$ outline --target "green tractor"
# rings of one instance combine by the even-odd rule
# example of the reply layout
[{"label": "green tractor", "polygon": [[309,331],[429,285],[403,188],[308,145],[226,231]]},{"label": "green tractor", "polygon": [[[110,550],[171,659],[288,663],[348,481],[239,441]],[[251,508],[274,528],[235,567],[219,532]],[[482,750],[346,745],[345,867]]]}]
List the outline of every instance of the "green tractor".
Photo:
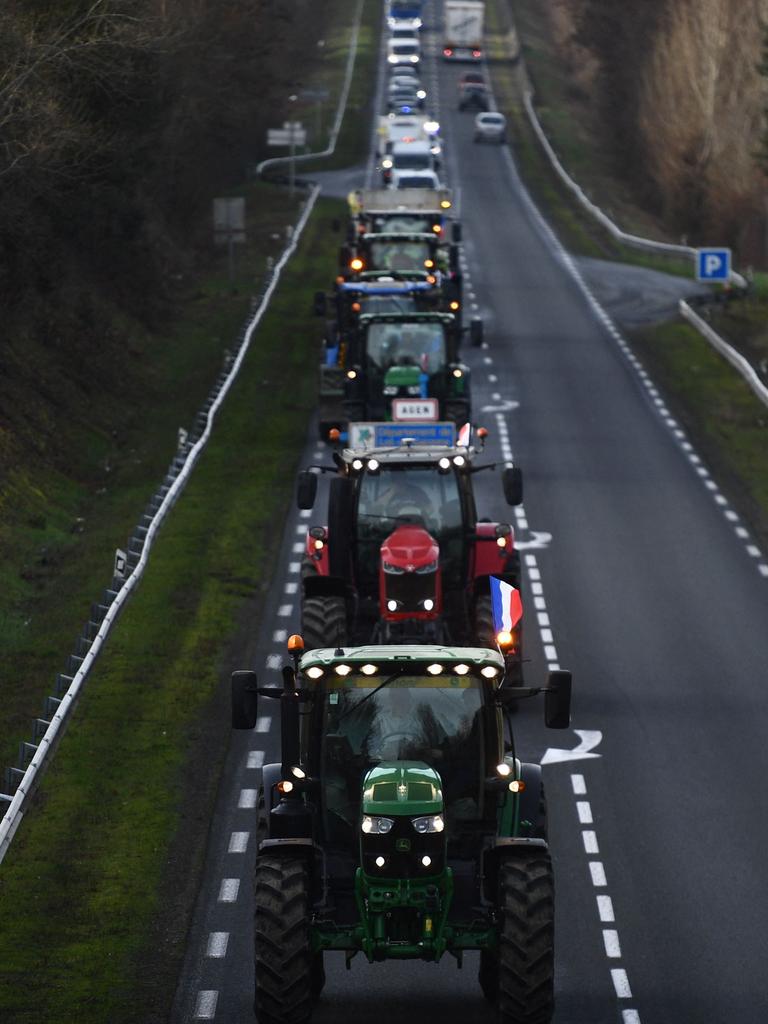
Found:
[{"label": "green tractor", "polygon": [[257,804],[254,903],[255,1012],[261,1024],[301,1024],[309,1019],[324,984],[324,955],[337,950],[349,962],[360,952],[371,963],[394,959],[436,962],[449,953],[461,967],[466,951],[479,951],[479,985],[501,1024],[542,1024],[551,1020],[554,1006],[554,889],[540,766],[518,760],[507,708],[522,698],[544,693],[546,725],[565,729],[570,723],[571,676],[567,671],[552,671],[544,688],[508,686],[503,658],[497,650],[427,645],[378,646],[304,651],[300,636],[288,640],[295,657],[282,669],[282,685],[260,686],[253,671],[232,674],[233,728],[253,729],[260,697],[279,699],[281,712],[281,763],[265,765]]}]

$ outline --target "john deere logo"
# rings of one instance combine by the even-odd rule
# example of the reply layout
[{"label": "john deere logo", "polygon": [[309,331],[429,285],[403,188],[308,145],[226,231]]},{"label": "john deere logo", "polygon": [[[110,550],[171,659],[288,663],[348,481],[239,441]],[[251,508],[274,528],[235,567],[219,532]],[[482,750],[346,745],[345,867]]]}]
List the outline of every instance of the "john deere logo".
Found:
[{"label": "john deere logo", "polygon": [[411,848],[411,843],[409,839],[398,839],[396,842],[396,850],[399,852],[409,852]]}]

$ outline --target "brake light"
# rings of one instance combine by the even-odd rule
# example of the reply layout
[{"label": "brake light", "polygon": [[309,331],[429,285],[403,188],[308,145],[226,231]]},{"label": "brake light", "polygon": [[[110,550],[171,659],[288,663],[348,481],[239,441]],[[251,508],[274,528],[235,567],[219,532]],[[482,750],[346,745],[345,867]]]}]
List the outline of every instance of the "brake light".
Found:
[{"label": "brake light", "polygon": [[478,50],[473,50],[472,53],[473,58],[479,58],[483,55],[482,54],[481,50],[477,49]]},{"label": "brake light", "polygon": [[446,47],[443,52],[444,56],[448,57],[452,56],[453,52],[454,51],[450,48]]}]

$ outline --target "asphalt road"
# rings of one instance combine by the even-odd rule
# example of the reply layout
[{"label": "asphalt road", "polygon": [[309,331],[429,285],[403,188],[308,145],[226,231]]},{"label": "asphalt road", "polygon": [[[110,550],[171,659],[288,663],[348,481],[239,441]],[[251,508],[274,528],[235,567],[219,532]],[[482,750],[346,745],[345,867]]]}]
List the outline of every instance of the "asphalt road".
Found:
[{"label": "asphalt road", "polygon": [[[557,890],[557,1024],[763,1024],[768,1018],[768,884],[767,747],[768,566],[617,332],[593,305],[524,194],[506,147],[472,144],[471,115],[454,111],[455,82],[462,69],[427,61],[441,100],[449,184],[460,187],[470,299],[485,320],[488,348],[464,352],[473,372],[475,416],[492,430],[487,454],[507,458],[511,449],[525,473],[526,502],[512,517],[526,566],[525,603],[528,682],[543,678],[549,664],[573,669],[575,732],[546,733],[539,705],[531,703],[517,715],[516,734],[525,759],[544,759]],[[249,877],[254,856],[252,799],[259,779],[258,764],[276,755],[276,736],[266,718],[251,735],[235,734],[214,822],[204,879],[173,1021],[209,1019],[234,1024],[253,1020]],[[488,1021],[471,957],[461,973],[449,957],[439,965],[354,963],[347,973],[342,957],[328,959],[328,984],[313,1019],[319,1024],[350,1018],[411,1024],[435,1016],[451,1024]],[[273,582],[266,617],[242,663],[267,668],[278,665],[285,633],[298,629],[298,565],[303,532],[311,519],[290,510],[282,543],[281,572]],[[496,476],[477,476],[479,515],[509,519]],[[566,761],[549,747],[583,751],[583,757]],[[325,456],[311,437],[304,461]],[[630,306],[644,305],[623,288]]]}]

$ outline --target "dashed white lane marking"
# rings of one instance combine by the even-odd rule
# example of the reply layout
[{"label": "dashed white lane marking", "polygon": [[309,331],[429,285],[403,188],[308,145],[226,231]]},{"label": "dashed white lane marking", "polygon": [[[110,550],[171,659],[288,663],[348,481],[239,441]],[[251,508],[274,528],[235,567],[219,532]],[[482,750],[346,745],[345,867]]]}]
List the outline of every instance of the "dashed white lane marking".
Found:
[{"label": "dashed white lane marking", "polygon": [[266,662],[266,667],[269,669],[276,669],[280,668],[282,659],[280,655],[276,654],[272,654],[267,657]]},{"label": "dashed white lane marking", "polygon": [[278,629],[273,632],[273,641],[277,643],[282,643],[286,641],[288,636],[287,630],[283,629]]},{"label": "dashed white lane marking", "polygon": [[311,514],[312,514],[312,510],[308,509],[300,509],[299,512],[299,518],[304,519],[310,518]]},{"label": "dashed white lane marking", "polygon": [[586,830],[582,832],[582,838],[585,851],[588,855],[599,855],[599,846],[596,833],[590,830]]},{"label": "dashed white lane marking", "polygon": [[200,1020],[211,1020],[215,1017],[218,994],[218,990],[199,990],[194,1013],[194,1018]]},{"label": "dashed white lane marking", "polygon": [[488,356],[484,356],[483,359],[483,363],[486,365],[491,365],[493,364],[493,360],[492,358]]},{"label": "dashed white lane marking", "polygon": [[587,801],[577,801],[577,811],[580,824],[584,825],[589,824],[593,824],[593,817],[590,803]]},{"label": "dashed white lane marking", "polygon": [[278,617],[289,617],[293,612],[293,604],[285,604],[279,606],[277,612]]},{"label": "dashed white lane marking", "polygon": [[232,903],[236,902],[239,892],[240,882],[240,878],[225,878],[221,881],[218,899],[219,902]]},{"label": "dashed white lane marking", "polygon": [[240,792],[238,800],[238,807],[241,809],[252,809],[256,807],[257,797],[257,790],[252,788],[243,788]]},{"label": "dashed white lane marking", "polygon": [[247,764],[247,769],[255,769],[263,767],[265,755],[264,751],[258,750],[253,750],[248,753]]},{"label": "dashed white lane marking", "polygon": [[602,923],[615,923],[615,917],[611,897],[607,895],[597,895],[598,914]]},{"label": "dashed white lane marking", "polygon": [[[615,968],[611,970],[611,974],[617,997],[621,999],[633,998],[626,971],[623,969]],[[625,1010],[623,1013],[623,1021],[627,1024],[631,1021],[639,1023],[639,1016],[635,1010]]]},{"label": "dashed white lane marking", "polygon": [[259,716],[256,721],[255,730],[258,733],[268,733],[271,727],[271,716]]},{"label": "dashed white lane marking", "polygon": [[297,593],[298,587],[298,582],[287,582],[284,587],[284,592],[288,595],[293,595]]},{"label": "dashed white lane marking", "polygon": [[603,937],[606,956],[612,959],[621,959],[621,951],[618,933],[617,930],[603,929]]},{"label": "dashed white lane marking", "polygon": [[606,875],[603,863],[595,860],[588,863],[592,882],[595,887],[603,887],[607,885]]},{"label": "dashed white lane marking", "polygon": [[497,375],[493,374],[489,374],[488,379],[489,383],[493,383],[491,384],[497,383],[498,379]]},{"label": "dashed white lane marking", "polygon": [[295,528],[295,533],[301,536],[306,536],[306,528],[304,524],[299,523]]},{"label": "dashed white lane marking", "polygon": [[[637,1011],[632,1009],[622,1011],[622,1024],[640,1024],[640,1017]],[[629,992],[626,998],[631,998],[631,992]]]},{"label": "dashed white lane marking", "polygon": [[228,853],[245,853],[247,849],[250,833],[246,831],[247,832],[232,832],[230,838],[228,849]]},{"label": "dashed white lane marking", "polygon": [[222,958],[226,956],[227,949],[229,938],[229,932],[210,932],[206,948],[206,957],[213,958]]},{"label": "dashed white lane marking", "polygon": [[301,567],[301,563],[299,562],[293,561],[289,563],[288,572],[291,574],[296,574],[300,573]]},{"label": "dashed white lane marking", "polygon": [[301,542],[295,542],[292,546],[292,551],[296,554],[302,554],[305,550],[305,544]]},{"label": "dashed white lane marking", "polygon": [[584,776],[580,774],[572,774],[571,779],[572,787],[574,795],[586,795],[586,784]]}]

